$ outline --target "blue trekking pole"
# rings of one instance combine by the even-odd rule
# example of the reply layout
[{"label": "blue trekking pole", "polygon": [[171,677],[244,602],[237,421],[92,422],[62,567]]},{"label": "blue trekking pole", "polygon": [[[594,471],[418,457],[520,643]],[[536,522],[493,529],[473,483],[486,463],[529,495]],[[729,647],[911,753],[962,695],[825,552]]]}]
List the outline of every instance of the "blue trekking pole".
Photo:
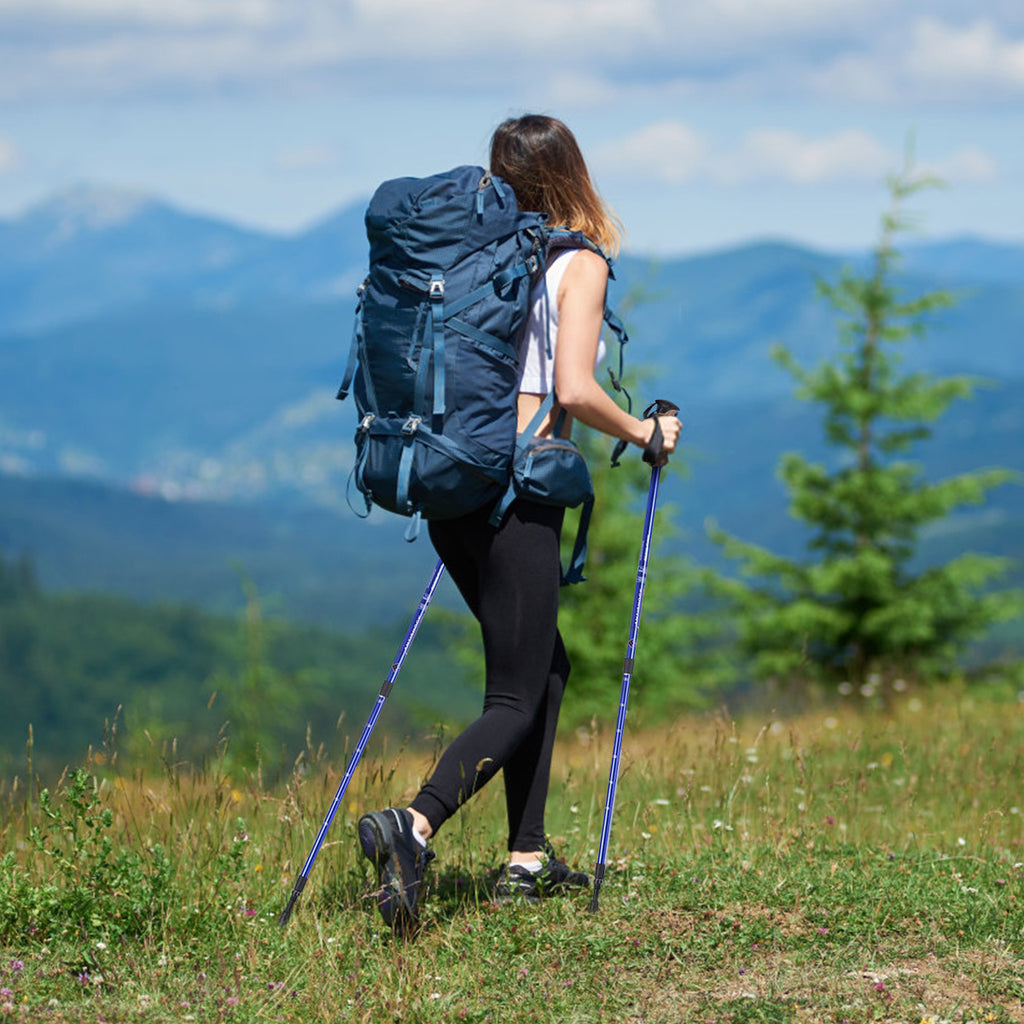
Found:
[{"label": "blue trekking pole", "polygon": [[637,581],[623,671],[620,701],[602,825],[602,831],[595,870],[592,896],[589,911],[593,913],[599,909],[599,893],[604,879],[618,777],[626,713],[639,629],[661,470],[662,435],[656,416],[673,415],[679,411],[674,403],[659,399],[644,411],[644,418],[655,417],[655,429],[643,457],[652,467],[638,566]]},{"label": "blue trekking pole", "polygon": [[278,924],[282,929],[286,925],[296,902],[304,888],[323,842],[364,750],[385,702],[402,667],[406,656],[444,571],[444,562],[439,559],[414,615],[395,660],[384,682],[329,809],[302,869],[295,883],[287,904],[279,917]]}]

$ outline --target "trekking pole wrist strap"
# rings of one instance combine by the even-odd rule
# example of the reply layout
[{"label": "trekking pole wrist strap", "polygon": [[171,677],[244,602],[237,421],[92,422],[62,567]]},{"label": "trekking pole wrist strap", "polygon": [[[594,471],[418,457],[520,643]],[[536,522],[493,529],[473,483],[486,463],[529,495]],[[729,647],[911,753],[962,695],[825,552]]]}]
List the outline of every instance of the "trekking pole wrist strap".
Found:
[{"label": "trekking pole wrist strap", "polygon": [[658,399],[649,406],[643,413],[643,419],[652,419],[654,424],[654,430],[643,451],[643,459],[647,464],[654,466],[658,465],[663,455],[664,439],[658,416],[670,416],[678,413],[679,407],[674,403],[668,400]]},{"label": "trekking pole wrist strap", "polygon": [[657,418],[653,416],[653,422],[654,428],[652,434],[643,451],[643,461],[652,466],[656,465],[661,454],[663,446],[663,433]]}]

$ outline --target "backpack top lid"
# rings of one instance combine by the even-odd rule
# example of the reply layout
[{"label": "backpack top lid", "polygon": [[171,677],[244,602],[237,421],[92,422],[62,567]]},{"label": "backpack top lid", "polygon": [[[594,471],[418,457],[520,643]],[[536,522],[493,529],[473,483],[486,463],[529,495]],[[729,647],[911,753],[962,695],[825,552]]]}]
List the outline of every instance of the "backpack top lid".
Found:
[{"label": "backpack top lid", "polygon": [[449,171],[422,178],[405,177],[388,180],[380,185],[371,199],[365,215],[366,232],[370,247],[370,264],[399,260],[408,265],[437,269],[449,268],[466,253],[486,245],[497,236],[513,233],[539,220],[538,215],[520,213],[512,189],[499,178],[493,177],[481,166],[461,165]]}]

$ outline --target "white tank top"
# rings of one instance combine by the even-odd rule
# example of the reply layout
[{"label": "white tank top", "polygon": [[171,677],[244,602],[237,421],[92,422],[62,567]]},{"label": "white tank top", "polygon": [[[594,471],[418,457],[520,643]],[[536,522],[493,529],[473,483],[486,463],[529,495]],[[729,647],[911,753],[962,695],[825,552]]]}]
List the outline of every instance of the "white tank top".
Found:
[{"label": "white tank top", "polygon": [[[519,391],[523,393],[547,395],[554,388],[554,359],[557,341],[558,319],[557,294],[563,276],[573,256],[581,250],[571,249],[558,254],[548,267],[543,281],[538,281],[532,293],[531,308],[520,352],[521,369]],[[605,343],[600,339],[595,366],[601,362],[605,355]],[[545,322],[550,332],[551,358],[547,353],[548,342],[545,330]]]}]

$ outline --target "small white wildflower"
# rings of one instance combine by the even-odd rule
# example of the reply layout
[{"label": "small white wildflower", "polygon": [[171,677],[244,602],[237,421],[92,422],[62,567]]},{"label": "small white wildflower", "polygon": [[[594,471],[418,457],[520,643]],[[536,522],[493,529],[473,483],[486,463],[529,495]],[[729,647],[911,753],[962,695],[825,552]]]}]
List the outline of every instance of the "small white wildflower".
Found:
[{"label": "small white wildflower", "polygon": [[853,691],[853,685],[849,682],[844,682],[838,685],[838,692],[844,696],[849,696]]},{"label": "small white wildflower", "polygon": [[958,837],[957,841],[957,845],[961,847],[966,846],[966,840],[962,837]]},{"label": "small white wildflower", "polygon": [[641,835],[644,840],[648,840],[652,838],[652,834],[642,830]]},{"label": "small white wildflower", "polygon": [[107,949],[107,943],[100,941],[95,942],[95,947],[100,950],[104,950]]},{"label": "small white wildflower", "polygon": [[670,800],[663,798],[658,798],[651,802],[653,805],[662,806],[670,806]]},{"label": "small white wildflower", "polygon": [[827,716],[824,721],[824,727],[829,730],[835,730],[839,724],[838,719],[833,716]]}]

